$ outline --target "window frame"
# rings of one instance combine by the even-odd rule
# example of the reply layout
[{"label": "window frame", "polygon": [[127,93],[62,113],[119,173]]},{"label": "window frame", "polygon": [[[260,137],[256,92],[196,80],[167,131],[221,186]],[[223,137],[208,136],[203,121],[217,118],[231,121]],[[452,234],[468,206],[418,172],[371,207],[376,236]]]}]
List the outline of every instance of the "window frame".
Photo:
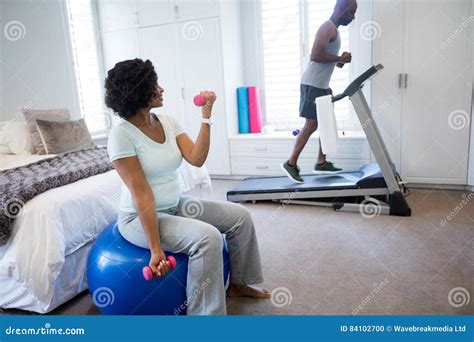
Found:
[{"label": "window frame", "polygon": [[[75,49],[76,49],[73,38],[70,2],[78,0],[67,0],[62,2],[64,10],[65,25],[67,29],[67,39],[69,47],[69,57],[71,61],[71,71],[73,75],[74,81],[75,100],[76,106],[79,111],[80,117],[87,121],[83,103],[83,98],[81,92],[81,85]],[[98,76],[101,81],[100,86],[100,98],[104,99],[105,91],[103,85],[103,81],[105,77],[104,60],[102,42],[102,36],[100,28],[98,9],[98,0],[86,0],[90,2],[94,35],[94,43],[97,56],[97,65],[99,72]],[[111,121],[110,117],[105,118],[105,126],[100,129],[94,130],[89,129],[93,139],[106,137],[112,123],[109,124],[107,121]],[[101,103],[102,104],[104,116],[110,116],[110,113],[107,113],[107,109],[103,100]]]}]

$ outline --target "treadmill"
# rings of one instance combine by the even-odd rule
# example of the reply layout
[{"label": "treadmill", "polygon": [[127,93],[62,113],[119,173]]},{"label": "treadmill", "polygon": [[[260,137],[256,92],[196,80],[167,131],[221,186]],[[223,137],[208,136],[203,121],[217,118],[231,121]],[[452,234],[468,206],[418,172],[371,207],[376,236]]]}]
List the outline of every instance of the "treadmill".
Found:
[{"label": "treadmill", "polygon": [[288,204],[299,204],[331,207],[336,211],[360,212],[370,217],[381,214],[386,214],[400,216],[411,216],[411,210],[405,199],[409,192],[397,171],[382,138],[362,90],[365,83],[383,69],[383,65],[379,64],[370,68],[351,83],[341,94],[332,97],[333,102],[349,97],[360,121],[377,162],[364,165],[356,172],[341,172],[333,174],[309,175],[303,175],[304,183],[299,184],[290,180],[287,176],[277,177],[256,177],[245,179],[235,188],[227,192],[227,199],[232,202],[261,201],[273,201]]}]

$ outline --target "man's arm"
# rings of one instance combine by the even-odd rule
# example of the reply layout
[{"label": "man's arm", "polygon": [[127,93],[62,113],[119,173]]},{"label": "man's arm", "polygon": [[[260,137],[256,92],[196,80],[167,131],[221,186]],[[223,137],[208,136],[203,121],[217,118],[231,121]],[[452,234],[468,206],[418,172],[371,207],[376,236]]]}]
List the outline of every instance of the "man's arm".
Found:
[{"label": "man's arm", "polygon": [[350,62],[351,57],[349,53],[344,52],[341,56],[336,55],[332,55],[325,52],[328,44],[337,37],[337,32],[333,26],[328,23],[322,25],[318,31],[312,48],[311,55],[311,61],[315,62],[324,63],[328,63],[341,62],[346,63]]}]

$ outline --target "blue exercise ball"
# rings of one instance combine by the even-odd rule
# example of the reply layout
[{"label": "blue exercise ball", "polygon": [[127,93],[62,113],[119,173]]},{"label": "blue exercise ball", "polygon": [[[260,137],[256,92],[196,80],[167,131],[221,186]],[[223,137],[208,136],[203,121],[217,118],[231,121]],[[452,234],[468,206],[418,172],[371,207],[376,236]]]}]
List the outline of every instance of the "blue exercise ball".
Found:
[{"label": "blue exercise ball", "polygon": [[[186,315],[186,289],[188,265],[188,256],[181,253],[166,253],[167,256],[175,256],[177,267],[171,270],[166,276],[148,281],[144,279],[142,272],[143,267],[148,265],[151,254],[149,249],[145,249],[132,244],[122,237],[115,222],[107,227],[98,237],[94,243],[89,254],[87,271],[88,287],[94,303],[103,315]],[[229,258],[224,237],[223,257],[224,265],[224,283],[226,283],[229,275]]]}]

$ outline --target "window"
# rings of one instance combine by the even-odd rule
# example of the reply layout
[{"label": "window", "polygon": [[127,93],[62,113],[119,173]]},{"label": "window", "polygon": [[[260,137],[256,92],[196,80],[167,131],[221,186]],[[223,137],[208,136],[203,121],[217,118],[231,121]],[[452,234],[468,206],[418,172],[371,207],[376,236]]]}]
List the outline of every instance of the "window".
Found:
[{"label": "window", "polygon": [[[303,123],[303,119],[299,117],[300,78],[308,63],[315,35],[320,25],[330,18],[334,8],[335,0],[287,0],[283,1],[267,0],[261,0],[261,18],[262,30],[264,83],[265,91],[266,124],[273,125],[282,130],[300,128]],[[351,109],[348,101],[340,101],[335,104],[336,119],[340,128],[348,130],[361,128],[355,115]],[[332,77],[330,86],[335,94],[342,92],[349,83],[350,78],[348,66],[341,69],[336,68]],[[341,51],[349,51],[349,32],[348,27],[339,26],[339,30],[341,37]]]},{"label": "window", "polygon": [[283,129],[298,124],[299,92],[302,58],[302,52],[301,48],[303,41],[300,26],[300,0],[287,0],[283,1],[267,0],[262,0],[261,5],[264,70],[265,92],[266,124],[271,124]]},{"label": "window", "polygon": [[96,134],[104,133],[107,128],[110,124],[110,117],[104,106],[102,82],[102,71],[100,61],[100,50],[98,46],[98,34],[94,4],[94,0],[82,1],[68,0],[67,5],[69,19],[70,31],[78,93],[81,111],[81,116],[84,118],[91,133]]}]

